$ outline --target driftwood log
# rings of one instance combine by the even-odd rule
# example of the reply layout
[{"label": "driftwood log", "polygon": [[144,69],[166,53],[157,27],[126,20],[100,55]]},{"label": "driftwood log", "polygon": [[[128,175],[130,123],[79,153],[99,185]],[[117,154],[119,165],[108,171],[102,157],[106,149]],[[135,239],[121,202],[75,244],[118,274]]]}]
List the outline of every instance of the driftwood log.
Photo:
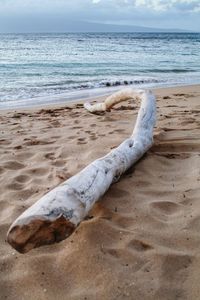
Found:
[{"label": "driftwood log", "polygon": [[130,88],[128,89],[124,89],[117,92],[106,98],[104,102],[93,104],[95,105],[92,105],[88,102],[84,104],[84,106],[89,112],[93,113],[104,112],[111,109],[113,106],[124,101],[128,100],[132,98],[137,98],[137,97],[141,98],[141,95],[146,92],[142,91],[144,90],[134,90]]},{"label": "driftwood log", "polygon": [[108,189],[112,183],[117,181],[121,175],[137,161],[141,158],[146,151],[152,146],[153,140],[153,128],[155,124],[156,114],[156,103],[155,98],[151,91],[136,90],[128,89],[116,93],[106,99],[104,103],[92,105],[88,103],[84,107],[91,112],[104,111],[116,104],[122,101],[132,98],[141,98],[141,104],[133,134],[120,145],[105,156],[96,160],[90,164],[80,172],[52,190],[45,195],[16,219],[9,229],[7,236],[8,243],[18,251],[22,253],[25,253],[34,248],[43,245],[58,242],[68,237],[86,216],[95,203]]}]

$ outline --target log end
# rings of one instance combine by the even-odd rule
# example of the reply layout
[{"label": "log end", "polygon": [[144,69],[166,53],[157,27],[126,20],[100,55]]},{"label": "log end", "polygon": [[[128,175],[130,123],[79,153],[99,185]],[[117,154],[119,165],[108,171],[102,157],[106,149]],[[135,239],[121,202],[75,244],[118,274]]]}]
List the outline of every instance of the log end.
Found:
[{"label": "log end", "polygon": [[65,239],[72,234],[76,226],[68,220],[62,215],[57,218],[57,219],[53,220],[43,219],[34,219],[26,224],[22,224],[14,223],[10,228],[7,235],[7,242],[20,253],[26,253],[32,249],[39,247],[43,245],[48,245],[54,243],[59,242]]}]

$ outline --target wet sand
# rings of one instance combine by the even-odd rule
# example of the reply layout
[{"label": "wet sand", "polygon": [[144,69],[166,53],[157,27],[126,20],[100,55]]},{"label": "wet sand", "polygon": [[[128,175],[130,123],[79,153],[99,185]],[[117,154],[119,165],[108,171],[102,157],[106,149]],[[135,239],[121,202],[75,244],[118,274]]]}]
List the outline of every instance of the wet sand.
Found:
[{"label": "wet sand", "polygon": [[118,299],[157,300],[170,300],[177,299],[198,300],[200,293],[200,203],[199,199],[200,191],[200,85],[160,89],[155,90],[158,110],[154,145],[143,158],[116,183],[110,189],[94,207],[87,218],[68,239],[58,244],[35,249],[24,255],[18,253],[6,243],[6,233],[11,223],[27,208],[54,187],[79,171],[93,160],[107,153],[131,134],[140,104],[132,101],[125,102],[103,115],[93,115],[84,110],[82,103],[76,103],[44,108],[9,111],[0,111],[0,185],[1,189],[0,198],[0,299],[19,300],[63,299],[70,300],[114,300]]}]

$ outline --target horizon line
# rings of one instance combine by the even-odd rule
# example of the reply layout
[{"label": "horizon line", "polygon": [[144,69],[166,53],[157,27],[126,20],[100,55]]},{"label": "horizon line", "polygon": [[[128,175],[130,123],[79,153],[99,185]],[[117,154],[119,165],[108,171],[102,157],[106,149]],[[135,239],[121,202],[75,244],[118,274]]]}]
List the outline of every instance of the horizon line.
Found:
[{"label": "horizon line", "polygon": [[200,31],[189,30],[183,31],[185,30],[180,30],[174,31],[173,29],[168,31],[163,29],[164,31],[160,30],[162,31],[54,31],[39,31],[15,32],[0,32],[0,34],[40,34],[44,33],[49,34],[54,34],[77,33],[77,34],[82,33],[87,33],[85,34],[91,33],[95,34],[104,33],[122,33],[120,34],[129,33],[148,33],[146,34],[157,33],[167,34],[171,33],[172,34],[177,33],[181,34],[188,33],[188,34],[193,33],[200,33]]}]

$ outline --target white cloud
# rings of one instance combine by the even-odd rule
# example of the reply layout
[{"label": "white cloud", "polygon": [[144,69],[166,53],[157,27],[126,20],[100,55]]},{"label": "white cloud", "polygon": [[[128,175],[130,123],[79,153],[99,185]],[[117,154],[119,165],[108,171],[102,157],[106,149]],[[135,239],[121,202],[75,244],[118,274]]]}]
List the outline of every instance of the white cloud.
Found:
[{"label": "white cloud", "polygon": [[32,17],[42,22],[42,19],[48,26],[48,22],[55,25],[59,23],[61,28],[64,21],[87,21],[116,24],[124,24],[155,27],[172,27],[189,29],[190,28],[200,31],[200,0],[71,0],[0,0],[0,31],[1,29],[2,19],[9,20],[18,19],[19,24],[24,22],[22,21]]},{"label": "white cloud", "polygon": [[147,2],[143,4],[143,5],[156,10],[166,11],[171,10],[186,11],[191,12],[200,7],[200,3],[199,0],[167,0],[169,1],[161,0],[149,0],[151,1],[143,0],[137,0],[140,2]]},{"label": "white cloud", "polygon": [[134,8],[142,8],[146,10],[155,11],[161,11],[175,10],[192,12],[196,12],[200,10],[200,0],[92,0],[93,3],[102,3],[106,6],[106,3],[112,3],[114,7],[114,5],[123,5],[128,6]]},{"label": "white cloud", "polygon": [[124,9],[131,9],[135,10],[140,9],[151,12],[155,11],[157,12],[174,11],[172,10],[187,12],[199,12],[200,8],[200,0],[72,0],[74,1],[66,0],[12,0],[0,0],[0,12],[8,9],[12,10],[16,9],[18,10],[25,9],[23,10],[34,9],[39,9],[41,10],[46,9],[47,11],[52,10],[52,11],[57,10],[68,9],[72,10],[77,9],[75,10],[87,9],[88,11],[99,8],[112,8],[112,12],[120,7]]}]

